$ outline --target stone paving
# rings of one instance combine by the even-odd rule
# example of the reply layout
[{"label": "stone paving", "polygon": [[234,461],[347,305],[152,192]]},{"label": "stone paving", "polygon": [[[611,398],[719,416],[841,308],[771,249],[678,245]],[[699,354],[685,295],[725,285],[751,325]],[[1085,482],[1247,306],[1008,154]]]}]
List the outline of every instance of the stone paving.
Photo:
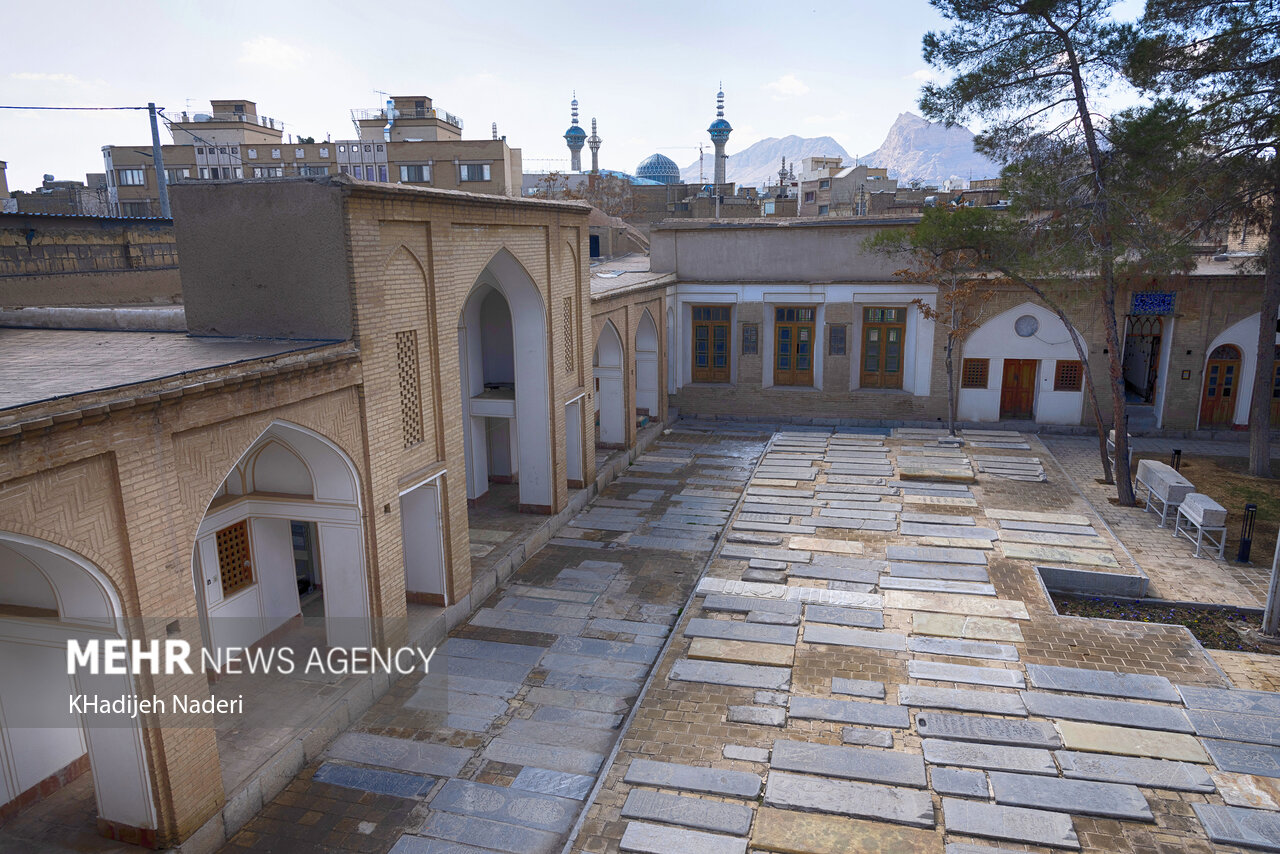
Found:
[{"label": "stone paving", "polygon": [[[1142,578],[1140,569],[1036,437],[990,430],[961,448],[939,446],[937,431],[899,429],[890,436],[786,430],[775,435],[691,604],[682,616],[570,846],[580,852],[781,852],[823,854],[864,850],[993,854],[1002,851],[1085,850],[1103,852],[1280,850],[1280,695],[1238,689],[1182,627],[1089,620],[1054,614],[1034,567]],[[1233,658],[1228,673],[1273,687],[1275,664]],[[972,464],[974,456],[1023,454],[1038,461],[997,471]]]},{"label": "stone paving", "polygon": [[[1166,528],[1160,528],[1151,520],[1159,518],[1139,507],[1121,507],[1111,503],[1116,488],[1096,482],[1102,475],[1096,440],[1045,435],[1043,440],[1061,467],[1109,527],[1125,544],[1131,555],[1150,579],[1148,596],[1176,600],[1202,602],[1258,608],[1264,607],[1270,572],[1270,555],[1254,554],[1254,565],[1246,566],[1205,556],[1193,557],[1194,546],[1186,540],[1172,536],[1172,520]],[[1248,455],[1248,443],[1139,438],[1134,440],[1135,453],[1158,452],[1166,454],[1176,446],[1187,455],[1194,454],[1219,456]],[[1280,448],[1273,448],[1273,454],[1280,454]]]},{"label": "stone paving", "polygon": [[[674,622],[717,541],[769,436],[766,432],[677,429],[668,432],[522,568],[438,648],[426,676],[402,680],[229,842],[224,851],[314,852],[394,851],[398,854],[464,854],[487,851],[535,854],[560,850]],[[668,807],[664,800],[640,795],[632,806],[640,815]]]}]

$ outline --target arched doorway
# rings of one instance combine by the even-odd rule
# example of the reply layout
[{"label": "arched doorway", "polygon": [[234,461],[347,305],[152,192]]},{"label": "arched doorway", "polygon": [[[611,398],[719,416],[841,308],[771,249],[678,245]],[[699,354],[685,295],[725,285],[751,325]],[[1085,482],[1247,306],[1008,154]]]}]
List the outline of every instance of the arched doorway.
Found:
[{"label": "arched doorway", "polygon": [[81,695],[111,698],[137,694],[131,675],[92,674],[83,666],[70,676],[67,667],[68,641],[127,639],[119,596],[104,574],[84,557],[46,541],[0,531],[0,732],[0,805],[23,804],[43,796],[87,767],[92,776],[99,820],[130,828],[156,828],[156,811],[149,780],[148,762],[139,720],[125,715],[78,715],[71,708],[70,696]]},{"label": "arched doorway", "polygon": [[461,397],[466,425],[464,432],[468,499],[476,499],[488,492],[490,483],[518,483],[520,509],[550,512],[554,503],[551,460],[550,394],[546,334],[546,315],[540,293],[522,266],[505,249],[496,254],[483,271],[464,304],[458,328]]},{"label": "arched doorway", "polygon": [[636,364],[636,407],[638,412],[657,418],[659,412],[658,387],[659,383],[658,334],[656,326],[647,308],[642,312],[636,334],[635,360]]},{"label": "arched doorway", "polygon": [[191,563],[204,640],[211,650],[250,646],[296,618],[313,616],[325,629],[317,639],[331,647],[367,646],[370,641],[369,601],[357,471],[348,456],[329,440],[305,428],[279,421],[270,425],[241,457],[216,492],[198,529]]},{"label": "arched doorway", "polygon": [[1228,426],[1234,422],[1242,360],[1241,352],[1235,345],[1223,344],[1215,348],[1209,355],[1206,365],[1200,415],[1200,427]]},{"label": "arched doorway", "polygon": [[612,322],[606,320],[597,340],[593,362],[597,424],[598,430],[597,443],[607,447],[624,447],[626,442],[625,405],[623,382],[623,372],[624,358],[622,340]]},{"label": "arched doorway", "polygon": [[1160,358],[1164,329],[1164,318],[1158,315],[1132,315],[1128,319],[1122,362],[1124,379],[1127,391],[1142,403],[1151,403],[1155,395],[1160,367]]}]

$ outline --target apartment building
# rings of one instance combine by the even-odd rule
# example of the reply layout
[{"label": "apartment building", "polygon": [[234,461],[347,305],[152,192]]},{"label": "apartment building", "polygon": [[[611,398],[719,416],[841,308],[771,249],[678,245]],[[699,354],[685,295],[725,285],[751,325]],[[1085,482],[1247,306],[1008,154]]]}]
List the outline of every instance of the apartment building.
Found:
[{"label": "apartment building", "polygon": [[883,193],[893,194],[897,189],[897,180],[889,178],[887,168],[862,165],[844,166],[840,157],[809,157],[802,161],[798,205],[798,216],[863,216],[876,213],[873,197]]},{"label": "apartment building", "polygon": [[[167,182],[253,178],[310,177],[344,173],[364,181],[461,190],[490,195],[519,196],[522,179],[521,153],[500,139],[463,140],[461,118],[435,107],[427,96],[391,97],[382,108],[350,111],[356,138],[316,142],[311,138],[286,135],[282,121],[260,114],[255,102],[242,99],[213,100],[210,113],[182,113],[167,122],[174,142],[162,149]],[[117,216],[153,216],[159,213],[159,194],[150,144],[125,146],[111,145],[102,147],[110,213]]]}]

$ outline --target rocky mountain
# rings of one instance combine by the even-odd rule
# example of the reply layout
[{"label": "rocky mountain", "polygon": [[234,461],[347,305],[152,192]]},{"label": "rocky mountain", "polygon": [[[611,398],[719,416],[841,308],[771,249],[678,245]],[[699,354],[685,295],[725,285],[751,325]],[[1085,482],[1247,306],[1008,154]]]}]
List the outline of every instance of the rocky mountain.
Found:
[{"label": "rocky mountain", "polygon": [[[776,183],[781,160],[784,155],[789,165],[795,160],[795,173],[800,173],[800,159],[810,156],[842,156],[848,164],[852,158],[833,138],[826,136],[811,138],[790,135],[785,137],[764,139],[728,156],[726,166],[726,180],[745,186],[759,186],[766,183]],[[709,144],[703,162],[703,181],[712,181],[714,166],[714,151]],[[682,179],[691,184],[699,180],[699,164],[697,160],[682,169]]]},{"label": "rocky mountain", "polygon": [[940,184],[949,179],[967,182],[971,179],[999,177],[1000,166],[975,152],[973,148],[974,134],[962,126],[948,128],[942,123],[931,123],[909,111],[898,116],[879,148],[859,160],[864,164],[888,167],[890,176],[904,183],[917,180],[927,184]]}]

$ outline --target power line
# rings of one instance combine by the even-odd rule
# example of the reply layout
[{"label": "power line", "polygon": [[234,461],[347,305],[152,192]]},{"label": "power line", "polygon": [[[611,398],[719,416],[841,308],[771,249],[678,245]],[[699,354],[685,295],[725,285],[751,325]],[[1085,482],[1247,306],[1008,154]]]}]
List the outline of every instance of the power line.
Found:
[{"label": "power line", "polygon": [[56,106],[11,105],[0,105],[0,109],[25,110],[55,110],[78,111],[112,111],[149,110],[149,106],[124,106],[102,107],[80,107]]}]

